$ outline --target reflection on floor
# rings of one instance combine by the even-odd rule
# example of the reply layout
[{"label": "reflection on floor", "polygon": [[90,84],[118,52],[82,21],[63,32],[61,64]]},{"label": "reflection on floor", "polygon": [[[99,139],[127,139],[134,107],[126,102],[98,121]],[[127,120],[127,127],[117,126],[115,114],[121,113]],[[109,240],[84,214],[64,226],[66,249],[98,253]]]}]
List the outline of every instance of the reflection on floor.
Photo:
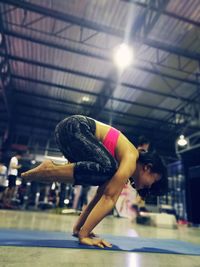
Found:
[{"label": "reflection on floor", "polygon": [[[36,267],[39,266],[71,266],[75,267],[82,266],[88,267],[93,266],[97,267],[112,266],[119,267],[123,266],[134,267],[141,267],[145,266],[152,267],[170,267],[174,266],[189,267],[200,267],[200,257],[196,256],[188,256],[164,254],[143,253],[109,252],[90,250],[61,249],[43,248],[31,248],[9,247],[0,247],[0,266],[3,267],[13,266],[11,267],[24,266]],[[108,234],[130,236],[135,236],[159,238],[168,238],[191,242],[196,244],[200,244],[200,228],[188,228],[185,226],[181,226],[177,229],[165,229],[147,226],[138,225],[131,222],[127,219],[117,218],[109,215],[96,229],[97,234]],[[54,231],[71,231],[73,224],[77,218],[77,215],[62,215],[46,213],[28,212],[12,211],[0,210],[0,228],[7,228]]]}]

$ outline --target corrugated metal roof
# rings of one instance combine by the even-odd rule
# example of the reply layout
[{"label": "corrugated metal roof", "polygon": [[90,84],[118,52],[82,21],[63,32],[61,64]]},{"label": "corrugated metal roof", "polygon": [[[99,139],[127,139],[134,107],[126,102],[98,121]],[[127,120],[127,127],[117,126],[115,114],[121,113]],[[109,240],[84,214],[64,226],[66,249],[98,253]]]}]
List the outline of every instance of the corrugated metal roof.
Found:
[{"label": "corrugated metal roof", "polygon": [[[196,73],[199,72],[198,60],[194,60],[194,56],[190,58],[186,52],[193,53],[200,57],[199,27],[187,23],[182,20],[161,14],[151,31],[142,40],[139,29],[131,44],[135,53],[135,62],[124,71],[118,82],[112,75],[115,69],[112,59],[113,48],[125,40],[130,34],[131,27],[138,19],[143,12],[144,8],[131,2],[118,0],[102,1],[95,0],[69,1],[56,0],[48,1],[24,1],[28,5],[39,5],[41,10],[53,10],[58,16],[48,16],[34,12],[25,8],[15,7],[7,1],[1,5],[3,23],[4,27],[13,87],[15,88],[17,111],[21,114],[19,120],[20,126],[29,122],[28,114],[32,115],[32,120],[36,128],[40,127],[47,116],[50,122],[45,122],[49,128],[68,113],[92,114],[92,110],[89,105],[100,110],[100,119],[105,120],[108,116],[108,121],[112,119],[121,130],[132,127],[141,128],[141,131],[148,132],[160,125],[159,119],[164,123],[171,119],[180,108],[187,104],[186,99],[191,97],[197,92]],[[165,9],[169,12],[200,22],[200,6],[198,0],[171,0]],[[112,87],[112,94],[110,91],[104,105],[96,107],[97,103],[103,104],[102,95],[108,94],[110,83]],[[150,45],[145,40],[150,40],[156,45]],[[110,100],[111,96],[122,101]],[[174,48],[175,53],[171,53],[169,48]],[[86,21],[89,27],[83,27]],[[83,96],[90,98],[83,101]],[[73,17],[74,23],[68,20]],[[23,7],[23,1],[18,3]],[[142,118],[146,119],[145,126]],[[133,119],[128,115],[132,113]],[[109,82],[110,78],[114,82]]]}]

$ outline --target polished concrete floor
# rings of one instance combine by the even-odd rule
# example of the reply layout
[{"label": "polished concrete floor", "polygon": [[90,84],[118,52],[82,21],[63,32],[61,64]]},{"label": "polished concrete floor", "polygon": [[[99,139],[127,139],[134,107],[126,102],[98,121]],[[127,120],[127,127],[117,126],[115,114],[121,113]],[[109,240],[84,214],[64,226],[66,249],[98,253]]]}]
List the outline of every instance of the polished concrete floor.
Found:
[{"label": "polished concrete floor", "polygon": [[[9,247],[0,247],[0,267],[44,267],[42,266],[55,267],[65,266],[74,267],[112,267],[110,266],[119,267],[170,267],[175,266],[186,267],[200,267],[200,256],[194,256],[165,254],[143,253],[134,253],[110,251],[90,250],[62,249],[51,248]],[[194,228],[189,228],[182,226],[177,229],[165,229],[138,225],[131,222],[127,219],[115,218],[109,215],[96,229],[97,234],[112,234],[128,236],[135,236],[159,238],[170,238],[184,241],[188,241],[196,244],[200,244],[200,229]],[[74,222],[78,217],[75,215],[62,215],[46,213],[28,212],[14,211],[0,210],[0,228],[9,228],[56,231],[65,231],[69,232],[72,228]]]}]

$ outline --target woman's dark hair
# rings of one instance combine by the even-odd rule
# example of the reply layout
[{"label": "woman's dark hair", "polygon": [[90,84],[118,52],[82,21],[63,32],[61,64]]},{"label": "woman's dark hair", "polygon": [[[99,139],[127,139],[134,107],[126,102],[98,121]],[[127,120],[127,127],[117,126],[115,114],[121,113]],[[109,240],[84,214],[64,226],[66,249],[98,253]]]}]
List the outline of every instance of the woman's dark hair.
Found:
[{"label": "woman's dark hair", "polygon": [[167,173],[167,169],[163,160],[155,151],[153,152],[139,152],[139,156],[138,161],[139,162],[144,165],[151,164],[151,172],[153,173],[157,173],[161,175],[161,179],[153,184],[150,189],[142,189],[138,190],[139,195],[144,198],[148,196],[149,195],[160,196],[166,194],[168,189],[168,182]]},{"label": "woman's dark hair", "polygon": [[143,136],[139,136],[138,141],[138,146],[141,146],[145,144],[150,144],[150,141],[147,137]]}]

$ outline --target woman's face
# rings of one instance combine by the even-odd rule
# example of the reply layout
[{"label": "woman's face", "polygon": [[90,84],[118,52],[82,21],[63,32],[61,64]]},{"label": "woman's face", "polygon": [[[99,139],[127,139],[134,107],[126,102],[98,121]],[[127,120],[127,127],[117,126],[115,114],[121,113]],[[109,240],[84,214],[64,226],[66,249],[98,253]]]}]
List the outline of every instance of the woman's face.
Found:
[{"label": "woman's face", "polygon": [[151,164],[144,165],[140,164],[139,164],[137,168],[136,174],[134,178],[135,186],[137,190],[146,188],[150,188],[152,185],[154,183],[160,180],[161,176],[161,175],[157,173],[151,172]]}]

